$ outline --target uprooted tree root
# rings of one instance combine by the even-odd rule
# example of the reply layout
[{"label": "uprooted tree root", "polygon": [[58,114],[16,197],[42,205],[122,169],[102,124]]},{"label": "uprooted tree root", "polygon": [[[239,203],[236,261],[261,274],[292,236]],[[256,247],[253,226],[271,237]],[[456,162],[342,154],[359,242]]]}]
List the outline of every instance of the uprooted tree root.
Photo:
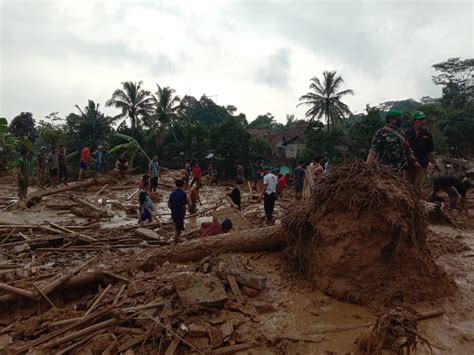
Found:
[{"label": "uprooted tree root", "polygon": [[397,307],[388,310],[379,315],[374,326],[363,336],[357,339],[357,354],[362,355],[376,355],[385,353],[402,354],[410,354],[412,350],[416,349],[418,343],[422,345],[426,345],[431,351],[431,346],[429,342],[418,333],[417,328],[416,313],[408,308],[402,307]]},{"label": "uprooted tree root", "polygon": [[314,281],[315,285],[324,292],[341,300],[378,307],[382,305],[396,292],[400,293],[405,301],[411,302],[434,299],[451,293],[454,288],[454,284],[442,269],[435,264],[426,243],[428,231],[426,211],[422,206],[412,185],[399,176],[389,171],[358,161],[334,168],[328,175],[316,181],[309,200],[292,211],[283,219],[282,230],[285,240],[284,259],[291,269]]}]

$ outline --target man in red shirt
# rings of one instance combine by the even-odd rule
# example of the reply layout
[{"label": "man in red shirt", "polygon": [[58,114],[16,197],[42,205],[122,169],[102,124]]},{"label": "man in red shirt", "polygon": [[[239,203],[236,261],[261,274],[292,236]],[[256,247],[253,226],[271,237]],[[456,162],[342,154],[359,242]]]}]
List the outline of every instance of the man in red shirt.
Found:
[{"label": "man in red shirt", "polygon": [[289,174],[285,174],[287,175],[280,175],[278,178],[276,190],[276,194],[278,198],[282,193],[288,182]]},{"label": "man in red shirt", "polygon": [[202,172],[200,167],[198,163],[196,163],[192,170],[192,172],[193,178],[191,182],[190,187],[192,187],[195,182],[199,182],[202,176]]},{"label": "man in red shirt", "polygon": [[230,231],[233,227],[232,221],[230,219],[226,219],[221,223],[223,224],[219,224],[217,221],[209,222],[204,222],[201,224],[200,237],[204,237],[217,235],[226,233]]},{"label": "man in red shirt", "polygon": [[95,160],[94,158],[90,157],[91,149],[91,144],[86,144],[88,145],[81,150],[80,159],[80,165],[79,176],[79,180],[82,180],[82,177],[83,171],[88,169],[88,163],[89,159],[91,159]]}]

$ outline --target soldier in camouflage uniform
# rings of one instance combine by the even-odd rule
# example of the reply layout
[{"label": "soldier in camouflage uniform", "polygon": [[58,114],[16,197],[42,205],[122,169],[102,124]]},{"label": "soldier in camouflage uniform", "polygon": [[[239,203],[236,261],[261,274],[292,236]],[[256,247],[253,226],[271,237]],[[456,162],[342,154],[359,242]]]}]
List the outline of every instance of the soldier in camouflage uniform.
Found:
[{"label": "soldier in camouflage uniform", "polygon": [[404,134],[400,128],[400,120],[403,112],[396,110],[390,110],[386,115],[386,122],[385,126],[377,131],[373,138],[367,161],[368,163],[372,163],[376,162],[382,165],[386,166],[392,170],[401,174],[408,168],[409,163],[416,167],[419,165]]}]

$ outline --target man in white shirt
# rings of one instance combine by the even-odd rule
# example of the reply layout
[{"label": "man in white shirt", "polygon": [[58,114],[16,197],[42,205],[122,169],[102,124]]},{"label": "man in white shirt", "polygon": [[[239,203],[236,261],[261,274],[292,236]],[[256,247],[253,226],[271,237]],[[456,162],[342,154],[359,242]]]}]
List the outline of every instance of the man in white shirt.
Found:
[{"label": "man in white shirt", "polygon": [[264,207],[266,218],[266,224],[271,225],[273,221],[273,213],[275,202],[276,197],[277,177],[271,172],[269,167],[264,167],[264,172],[265,174],[263,180],[263,186],[260,197],[259,201],[264,200]]}]

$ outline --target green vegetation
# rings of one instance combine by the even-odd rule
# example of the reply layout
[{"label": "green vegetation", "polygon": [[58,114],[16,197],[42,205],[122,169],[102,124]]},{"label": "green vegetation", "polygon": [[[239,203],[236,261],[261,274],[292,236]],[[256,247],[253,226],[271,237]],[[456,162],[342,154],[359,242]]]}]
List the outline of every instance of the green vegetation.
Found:
[{"label": "green vegetation", "polygon": [[433,84],[442,86],[441,98],[423,97],[419,102],[412,99],[385,102],[375,107],[367,106],[364,113],[354,115],[342,100],[345,95],[353,94],[352,90],[340,90],[344,79],[334,71],[324,71],[322,81],[313,76],[310,85],[311,91],[300,97],[298,105],[310,106],[305,116],[310,120],[297,119],[294,115],[286,115],[286,123],[280,123],[270,112],[258,116],[249,122],[245,114],[232,105],[221,106],[205,95],[199,98],[187,95],[180,98],[172,87],[157,85],[154,93],[143,88],[143,82],[126,81],[115,91],[105,105],[117,108],[118,114],[111,118],[101,112],[99,104],[90,99],[84,109],[75,104],[75,111],[61,117],[58,112],[52,112],[43,120],[36,121],[32,113],[22,112],[8,123],[5,118],[0,118],[0,165],[6,169],[23,147],[31,148],[35,153],[41,146],[66,145],[68,156],[76,158],[79,150],[88,142],[92,144],[94,149],[99,145],[106,145],[113,157],[120,151],[126,151],[131,163],[142,168],[146,166],[150,156],[157,154],[161,164],[173,168],[181,168],[186,159],[198,161],[206,167],[208,159],[212,159],[222,172],[232,173],[234,161],[238,161],[248,167],[252,159],[270,156],[276,140],[267,140],[270,134],[278,139],[294,128],[300,136],[304,126],[305,149],[302,158],[308,160],[317,155],[336,161],[346,158],[365,158],[373,135],[384,123],[384,112],[392,108],[400,109],[406,113],[403,123],[406,127],[410,122],[409,115],[416,110],[423,110],[428,116],[427,124],[435,139],[437,152],[457,157],[468,157],[474,153],[474,92],[473,84],[474,59],[451,58],[441,63],[434,64]]}]

